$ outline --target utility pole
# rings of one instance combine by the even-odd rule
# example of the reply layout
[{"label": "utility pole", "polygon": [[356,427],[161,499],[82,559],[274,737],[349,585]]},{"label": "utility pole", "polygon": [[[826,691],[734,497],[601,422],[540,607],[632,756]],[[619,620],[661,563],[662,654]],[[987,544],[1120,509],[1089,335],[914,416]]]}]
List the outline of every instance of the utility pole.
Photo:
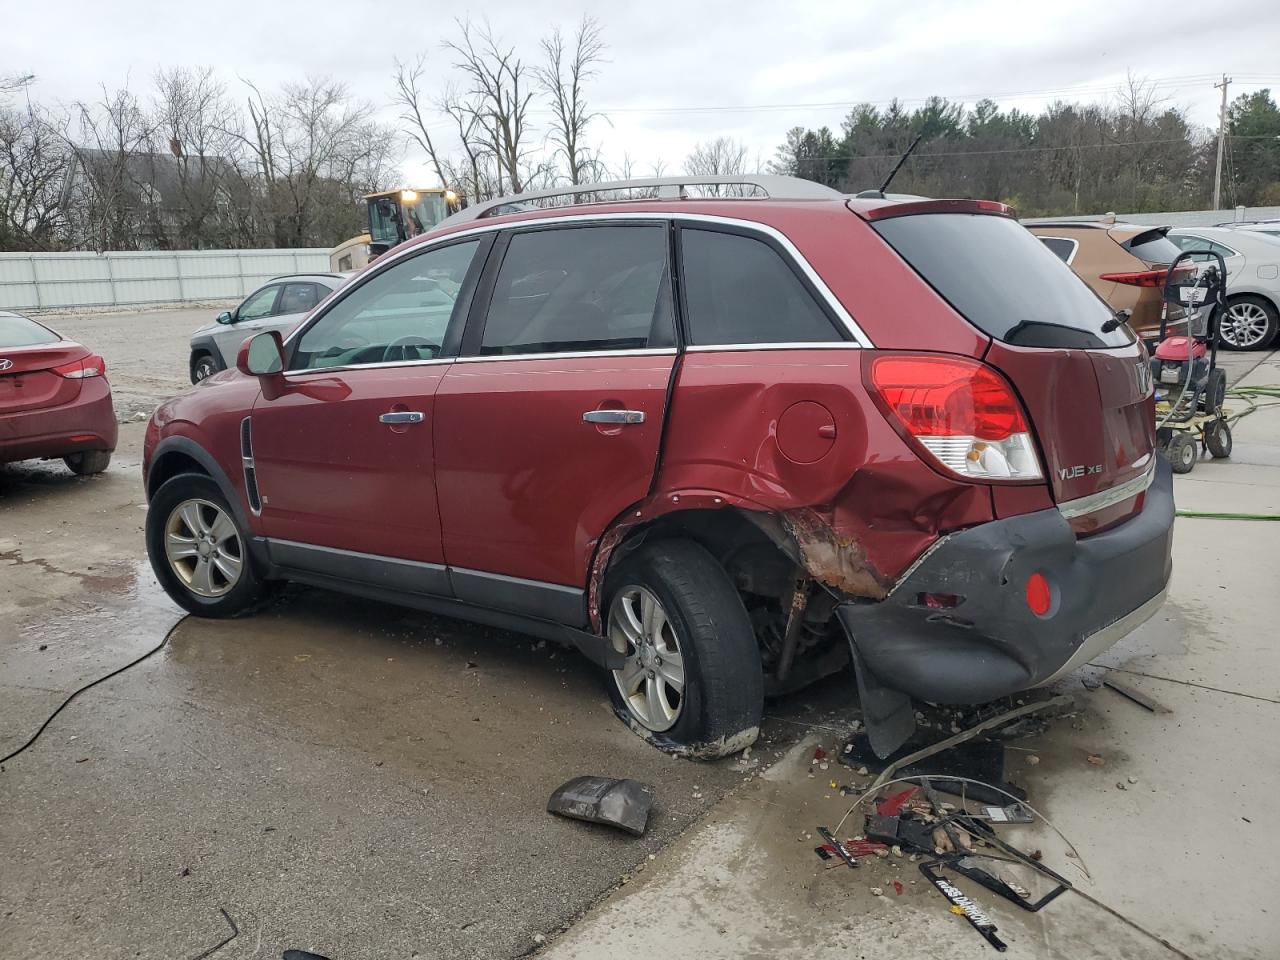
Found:
[{"label": "utility pole", "polygon": [[1228,86],[1232,81],[1227,75],[1223,74],[1221,83],[1215,83],[1213,87],[1222,89],[1220,113],[1220,121],[1217,150],[1215,181],[1213,200],[1213,210],[1220,209],[1222,167],[1226,132],[1226,119]]}]

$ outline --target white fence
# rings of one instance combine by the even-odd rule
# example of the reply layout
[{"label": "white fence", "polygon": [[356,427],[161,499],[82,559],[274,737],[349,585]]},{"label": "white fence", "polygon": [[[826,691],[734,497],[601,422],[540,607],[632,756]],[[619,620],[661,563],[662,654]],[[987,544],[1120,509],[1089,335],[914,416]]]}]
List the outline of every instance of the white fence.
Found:
[{"label": "white fence", "polygon": [[0,253],[0,310],[53,310],[69,308],[214,300],[240,298],[270,278],[284,274],[330,270],[327,249],[264,249],[256,250],[147,251],[143,252]]}]

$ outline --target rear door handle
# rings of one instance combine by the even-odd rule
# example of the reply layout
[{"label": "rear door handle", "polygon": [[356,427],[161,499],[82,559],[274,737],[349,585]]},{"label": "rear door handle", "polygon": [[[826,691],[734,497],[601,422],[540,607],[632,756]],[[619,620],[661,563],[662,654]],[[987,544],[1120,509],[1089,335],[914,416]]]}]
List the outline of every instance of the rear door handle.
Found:
[{"label": "rear door handle", "polygon": [[420,423],[425,420],[425,414],[421,412],[411,411],[394,411],[381,414],[379,417],[380,422],[386,424],[409,424]]},{"label": "rear door handle", "polygon": [[582,418],[584,422],[603,424],[637,424],[645,422],[645,415],[644,411],[605,409],[598,409],[584,412]]}]

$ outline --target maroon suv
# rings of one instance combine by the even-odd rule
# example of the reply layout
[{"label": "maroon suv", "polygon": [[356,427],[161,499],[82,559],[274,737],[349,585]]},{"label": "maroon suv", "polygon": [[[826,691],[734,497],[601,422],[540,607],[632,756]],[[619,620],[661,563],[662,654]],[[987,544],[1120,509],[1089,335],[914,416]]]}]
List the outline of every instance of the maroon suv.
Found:
[{"label": "maroon suv", "polygon": [[[528,195],[474,206],[380,260],[320,306],[286,339],[264,332],[241,345],[237,364],[156,410],[146,437],[147,544],[155,573],[175,601],[201,616],[231,616],[252,609],[271,581],[296,580],[573,643],[605,668],[617,714],[653,743],[698,756],[726,755],[755,739],[764,698],[852,664],[875,748],[893,750],[913,729],[911,699],[974,705],[1051,681],[1093,657],[1154,612],[1168,585],[1173,512],[1170,468],[1154,454],[1152,393],[1144,348],[1101,300],[997,202],[850,199],[807,181],[743,178],[754,197],[695,199],[665,180],[592,188],[596,196]],[[649,190],[647,199],[606,200],[609,190]]]}]

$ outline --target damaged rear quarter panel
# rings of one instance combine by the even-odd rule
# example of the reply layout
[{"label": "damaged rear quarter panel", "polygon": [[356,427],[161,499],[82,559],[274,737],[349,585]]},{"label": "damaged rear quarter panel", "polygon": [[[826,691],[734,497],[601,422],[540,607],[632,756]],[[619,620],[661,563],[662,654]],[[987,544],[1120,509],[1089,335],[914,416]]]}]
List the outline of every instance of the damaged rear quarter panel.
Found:
[{"label": "damaged rear quarter panel", "polygon": [[[668,498],[682,490],[717,491],[731,501],[777,514],[796,541],[810,574],[843,593],[875,599],[882,598],[894,581],[941,532],[993,519],[990,487],[947,479],[923,463],[890,426],[865,392],[860,372],[860,350],[846,347],[686,353],[668,416],[663,460],[653,501]],[[787,458],[778,442],[778,423],[784,412],[795,403],[819,403],[829,411],[837,434],[828,452],[815,462],[799,463]]]}]

